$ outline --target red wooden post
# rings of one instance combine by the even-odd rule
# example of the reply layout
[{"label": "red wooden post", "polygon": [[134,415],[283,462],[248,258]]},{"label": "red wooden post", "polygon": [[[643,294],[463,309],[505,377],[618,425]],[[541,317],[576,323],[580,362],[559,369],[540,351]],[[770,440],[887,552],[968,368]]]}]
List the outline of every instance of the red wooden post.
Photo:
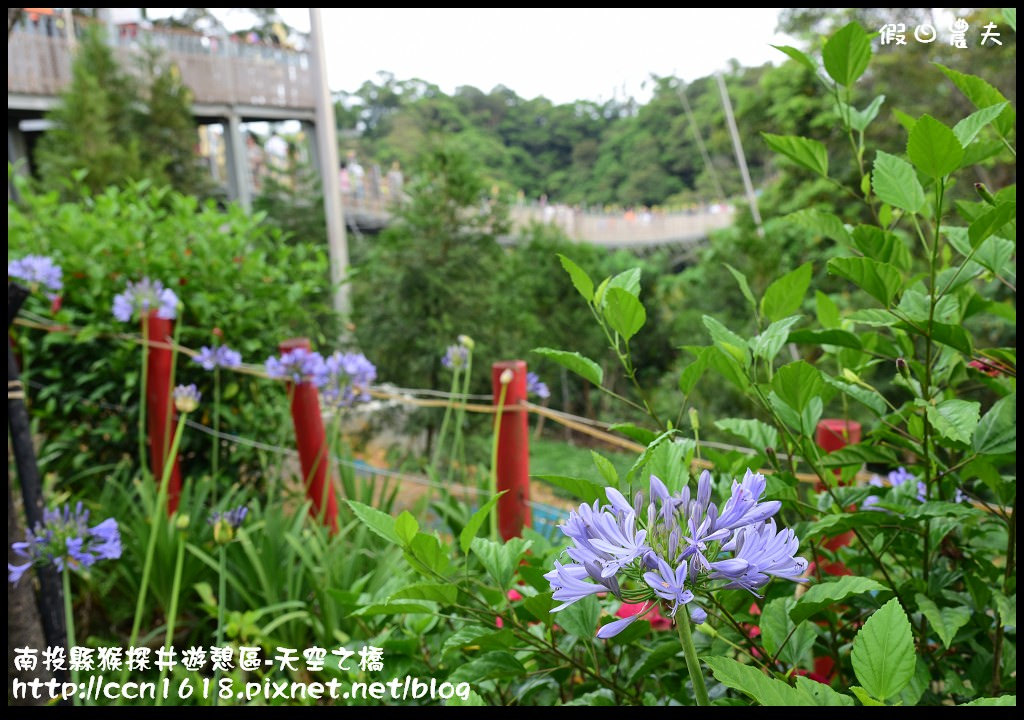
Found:
[{"label": "red wooden post", "polygon": [[[173,320],[157,317],[157,310],[152,310],[144,319],[148,339],[154,343],[163,343],[164,345],[149,345],[146,352],[147,364],[146,395],[151,465],[152,472],[157,483],[161,481],[176,426],[176,418],[171,399],[172,351],[168,344],[172,339]],[[178,456],[172,459],[173,465],[168,482],[168,514],[173,514],[178,508],[181,486],[181,476]]]},{"label": "red wooden post", "polygon": [[492,384],[494,403],[498,404],[502,387],[500,379],[503,372],[510,369],[513,373],[512,380],[507,387],[499,432],[497,458],[497,491],[507,490],[497,504],[499,531],[503,539],[520,536],[523,527],[533,526],[529,504],[529,447],[528,414],[520,405],[527,401],[527,367],[525,361],[513,360],[492,363]]},{"label": "red wooden post", "polygon": [[[309,513],[318,519],[323,512],[324,521],[334,534],[338,531],[337,504],[333,486],[328,481],[329,460],[327,440],[320,407],[318,391],[312,383],[306,381],[294,386],[289,383],[292,398],[291,408],[301,469],[308,496],[313,503]],[[279,347],[281,354],[297,349],[312,350],[308,338],[295,338],[280,342]],[[325,488],[326,492],[326,510],[324,510]]]},{"label": "red wooden post", "polygon": [[[858,422],[835,418],[826,418],[819,422],[816,429],[816,444],[827,452],[832,452],[840,449],[850,444],[858,444],[861,439],[861,426]],[[849,545],[854,537],[853,531],[849,531],[828,539],[824,543],[826,548],[834,551],[841,547]],[[827,573],[833,575],[852,575],[853,573],[841,562],[822,564],[822,569]],[[824,559],[819,557],[817,562],[822,563]],[[819,482],[818,490],[824,489]],[[836,469],[835,474],[840,474]]]}]

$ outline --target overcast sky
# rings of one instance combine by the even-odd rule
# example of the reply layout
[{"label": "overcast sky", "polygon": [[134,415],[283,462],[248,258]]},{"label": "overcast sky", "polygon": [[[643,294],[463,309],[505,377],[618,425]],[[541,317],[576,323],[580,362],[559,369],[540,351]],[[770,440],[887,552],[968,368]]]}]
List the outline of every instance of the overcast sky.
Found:
[{"label": "overcast sky", "polygon": [[[377,81],[379,71],[391,72],[399,80],[418,78],[439,86],[447,95],[463,84],[488,92],[501,83],[526,99],[541,95],[558,104],[580,99],[601,101],[633,95],[641,103],[650,99],[650,75],[677,75],[688,81],[726,68],[731,57],[748,66],[786,59],[771,44],[793,44],[793,40],[775,33],[779,8],[682,9],[676,8],[323,8],[322,13],[330,90],[353,92],[367,80]],[[281,16],[300,31],[309,30],[308,8],[281,8]],[[237,12],[217,13],[220,17],[241,19]]]}]

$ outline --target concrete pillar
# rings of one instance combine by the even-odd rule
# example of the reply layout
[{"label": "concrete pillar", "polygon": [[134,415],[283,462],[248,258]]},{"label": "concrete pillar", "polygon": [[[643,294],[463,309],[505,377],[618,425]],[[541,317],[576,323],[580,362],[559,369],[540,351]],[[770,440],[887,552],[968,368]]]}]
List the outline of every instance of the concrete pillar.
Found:
[{"label": "concrete pillar", "polygon": [[[316,173],[322,177],[323,170],[320,166],[320,154],[317,140],[316,127],[315,123],[303,120],[300,124],[302,132],[308,142],[307,149],[309,159]],[[335,168],[336,174],[339,170]]]},{"label": "concrete pillar", "polygon": [[226,129],[226,151],[228,171],[228,180],[229,192],[231,199],[239,203],[247,213],[252,211],[252,187],[251,172],[248,161],[248,154],[244,130],[239,116],[233,112],[228,115]]}]

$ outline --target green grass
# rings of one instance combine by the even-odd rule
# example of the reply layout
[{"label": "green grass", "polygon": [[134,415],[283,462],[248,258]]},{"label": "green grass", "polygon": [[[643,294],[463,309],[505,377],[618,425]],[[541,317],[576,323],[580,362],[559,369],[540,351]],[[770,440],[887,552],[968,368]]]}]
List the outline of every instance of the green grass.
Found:
[{"label": "green grass", "polygon": [[[530,439],[530,476],[543,475],[557,475],[581,477],[601,482],[601,476],[595,465],[589,448],[573,446],[561,441],[549,439]],[[621,476],[625,475],[636,459],[636,454],[603,449],[599,453],[611,461]]]}]

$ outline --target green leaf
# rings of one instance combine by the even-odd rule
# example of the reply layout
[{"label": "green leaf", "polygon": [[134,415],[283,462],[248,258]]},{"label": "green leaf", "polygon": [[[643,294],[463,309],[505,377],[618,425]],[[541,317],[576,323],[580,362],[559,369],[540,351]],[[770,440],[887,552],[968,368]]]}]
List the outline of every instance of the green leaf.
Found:
[{"label": "green leaf", "polygon": [[924,191],[911,163],[882,151],[877,151],[872,176],[872,187],[876,195],[884,202],[911,213],[918,213],[925,204]]},{"label": "green leaf", "polygon": [[1013,453],[1016,449],[1016,395],[1014,393],[998,400],[979,421],[973,439],[973,446],[975,451],[980,454],[996,454]]},{"label": "green leaf", "polygon": [[887,592],[885,586],[874,580],[866,577],[852,576],[842,576],[835,580],[811,585],[799,599],[790,612],[790,618],[796,624],[815,615],[833,604],[841,602],[851,597],[872,592],[878,593]]},{"label": "green leaf", "polygon": [[785,136],[762,132],[761,135],[773,150],[784,155],[803,167],[808,169],[824,177],[828,177],[828,154],[824,144],[818,141],[798,136]]},{"label": "green leaf", "polygon": [[759,624],[763,646],[770,656],[778,656],[786,665],[797,666],[803,664],[805,656],[810,659],[809,652],[816,638],[814,628],[807,622],[795,623],[790,620],[789,611],[796,601],[793,596],[772,599],[765,606],[759,619]]},{"label": "green leaf", "polygon": [[794,47],[786,45],[771,45],[776,49],[782,52],[802,65],[813,72],[817,73],[817,68],[813,60],[802,51]]},{"label": "green leaf", "polygon": [[509,589],[517,567],[524,552],[532,545],[531,541],[520,538],[512,538],[501,543],[482,538],[473,538],[470,545],[471,550],[477,555],[485,569],[500,589],[504,591]]},{"label": "green leaf", "polygon": [[635,297],[639,296],[640,291],[641,269],[638,267],[634,267],[622,272],[611,278],[607,289],[620,288],[624,290]]},{"label": "green leaf", "polygon": [[711,354],[717,352],[714,347],[704,347],[696,351],[696,359],[685,368],[680,374],[679,385],[680,391],[685,395],[689,395],[693,388],[703,375],[711,360]]},{"label": "green leaf", "polygon": [[911,267],[911,257],[910,252],[905,243],[895,233],[887,232],[878,227],[865,225],[858,225],[854,230],[852,235],[854,244],[865,256],[880,262],[893,265],[899,270],[908,271]]},{"label": "green leaf", "polygon": [[580,500],[589,504],[596,499],[605,499],[605,487],[585,478],[556,475],[535,475],[536,478],[566,490]]},{"label": "green leaf", "polygon": [[1002,113],[1009,103],[999,103],[978,110],[954,125],[953,131],[965,149],[977,136],[980,131]]},{"label": "green leaf", "polygon": [[594,463],[600,473],[605,480],[607,485],[613,487],[617,487],[619,483],[619,478],[618,473],[612,462],[595,451],[591,450],[591,456]]},{"label": "green leaf", "polygon": [[894,597],[870,616],[854,638],[851,660],[857,679],[871,696],[882,701],[895,696],[909,683],[914,674],[915,666],[914,646],[910,623],[903,609]]},{"label": "green leaf", "polygon": [[362,617],[378,615],[423,614],[431,615],[436,614],[437,610],[434,606],[405,601],[387,602],[383,603],[373,603],[362,605],[348,615],[354,617]]},{"label": "green leaf", "polygon": [[852,383],[848,383],[838,379],[832,378],[824,374],[822,376],[826,383],[832,387],[855,399],[874,411],[876,415],[882,416],[886,414],[887,406],[884,397],[877,391],[864,386]]},{"label": "green leaf", "polygon": [[813,698],[800,692],[781,681],[767,676],[759,670],[727,657],[709,657],[703,659],[715,678],[723,684],[748,696],[763,706],[804,706],[816,704]]},{"label": "green leaf", "polygon": [[759,450],[763,450],[769,447],[774,448],[778,447],[778,431],[773,426],[756,419],[747,419],[727,418],[715,422],[715,427],[733,434],[743,439],[749,447]]},{"label": "green leaf", "polygon": [[1016,202],[1007,202],[1000,204],[986,212],[971,223],[968,230],[968,236],[972,247],[977,247],[984,240],[998,231],[1009,222],[1016,220]]},{"label": "green leaf", "polygon": [[642,304],[636,296],[619,287],[610,287],[606,293],[603,314],[611,328],[627,342],[642,328],[646,321],[646,312]]},{"label": "green leaf", "polygon": [[477,625],[459,626],[444,642],[441,652],[442,656],[447,656],[454,652],[460,651],[465,652],[477,649],[494,650],[507,647],[514,641],[514,637],[508,629],[497,630],[493,627],[488,628]]},{"label": "green leaf", "polygon": [[774,322],[782,319],[798,311],[802,305],[804,297],[810,284],[813,269],[811,263],[805,263],[772,282],[766,290],[761,302],[761,313],[770,321]]},{"label": "green leaf", "polygon": [[863,347],[858,336],[851,332],[837,329],[828,330],[802,330],[794,331],[789,334],[787,342],[799,344],[822,345],[830,345],[849,348],[860,351]]},{"label": "green leaf", "polygon": [[559,253],[558,256],[563,267],[569,275],[574,286],[581,295],[587,302],[591,302],[594,298],[594,287],[593,282],[587,273],[580,267],[567,257]]},{"label": "green leaf", "polygon": [[1016,8],[1002,8],[1001,11],[1004,18],[1014,32],[1016,32]]},{"label": "green leaf", "polygon": [[916,121],[913,117],[902,111],[897,109],[893,109],[892,114],[908,133],[912,130]]},{"label": "green leaf", "polygon": [[850,241],[850,236],[843,223],[836,214],[811,208],[806,208],[788,214],[782,218],[785,222],[790,222],[798,226],[812,231],[817,235],[827,237],[847,245]]},{"label": "green leaf", "polygon": [[796,690],[802,694],[810,697],[813,701],[812,705],[821,706],[854,706],[854,700],[849,696],[837,692],[829,686],[806,677],[796,675],[795,680]]},{"label": "green leaf", "polygon": [[460,544],[463,554],[467,554],[471,545],[472,541],[480,529],[487,520],[491,511],[497,503],[502,495],[508,491],[504,490],[493,496],[476,511],[472,515],[460,533]]},{"label": "green leaf", "polygon": [[588,639],[593,639],[596,634],[601,608],[596,596],[590,595],[570,605],[559,612],[557,617],[558,625],[571,634],[579,638]]},{"label": "green leaf", "polygon": [[1005,696],[996,697],[978,698],[961,706],[1016,706],[1016,695],[1003,695]]},{"label": "green leaf", "polygon": [[829,260],[827,266],[829,273],[840,276],[853,282],[888,308],[894,297],[900,290],[902,286],[902,278],[899,272],[890,266],[865,257],[853,257],[849,258],[833,258]]},{"label": "green leaf", "polygon": [[976,428],[979,422],[980,406],[979,402],[954,399],[947,399],[935,405],[918,400],[919,406],[924,406],[929,420],[933,426],[942,436],[954,441],[970,445]]},{"label": "green leaf", "polygon": [[717,347],[711,347],[708,357],[708,366],[716,371],[741,391],[746,392],[750,386],[743,368],[734,356]]},{"label": "green leaf", "polygon": [[825,328],[830,329],[840,328],[842,323],[841,315],[838,307],[830,297],[819,290],[815,290],[815,294],[817,315],[819,323]]},{"label": "green leaf", "polygon": [[871,44],[868,35],[858,23],[851,22],[832,35],[826,42],[822,52],[824,64],[827,73],[836,83],[849,87],[864,73],[868,66],[871,56]]},{"label": "green leaf", "polygon": [[[959,72],[936,62],[935,64],[971,102],[975,107],[982,109],[998,104],[1007,102],[1007,98],[998,90],[981,78],[976,76]],[[1015,128],[1016,117],[1012,105],[1008,104],[1004,109],[992,122],[994,127],[1004,136],[1009,136]]]},{"label": "green leaf", "polygon": [[751,347],[754,355],[767,361],[771,362],[785,343],[789,334],[790,327],[800,320],[802,316],[796,315],[774,322],[761,333],[750,341]]},{"label": "green leaf", "polygon": [[877,116],[881,107],[885,100],[885,94],[876,97],[863,111],[850,107],[850,114],[849,116],[851,128],[860,132],[864,132],[870,124]]},{"label": "green leaf", "polygon": [[441,574],[449,567],[452,549],[439,541],[436,537],[421,532],[416,534],[410,543],[405,554],[406,558],[414,568],[421,572],[420,566],[436,574]]},{"label": "green leaf", "polygon": [[526,671],[523,665],[510,653],[506,651],[492,651],[459,666],[448,676],[447,681],[453,684],[461,682],[476,684],[485,680],[501,678],[513,678],[522,676]]},{"label": "green leaf", "polygon": [[863,706],[885,706],[885,703],[879,701],[872,697],[864,688],[855,685],[850,688],[851,691],[861,703]]},{"label": "green leaf", "polygon": [[993,597],[1000,620],[1005,629],[1015,631],[1016,627],[1016,592],[1010,598],[999,591],[993,592]]},{"label": "green leaf", "polygon": [[716,319],[708,315],[704,315],[702,319],[705,326],[709,331],[716,348],[726,353],[745,368],[750,366],[751,359],[747,342],[738,335],[734,333]]},{"label": "green leaf", "polygon": [[772,379],[772,387],[782,401],[799,413],[804,411],[812,398],[821,394],[825,387],[819,370],[805,361],[801,360],[780,367]]},{"label": "green leaf", "polygon": [[612,432],[619,432],[633,440],[645,446],[651,442],[657,437],[657,433],[647,429],[628,423],[618,423],[609,426],[608,430]]},{"label": "green leaf", "polygon": [[408,586],[391,595],[388,599],[389,604],[392,600],[406,599],[415,600],[427,600],[447,605],[455,603],[458,591],[457,586],[451,584],[429,583],[421,583]]},{"label": "green leaf", "polygon": [[926,114],[920,117],[911,131],[908,139],[907,154],[913,164],[926,175],[937,180],[949,174],[958,168],[963,157],[963,147],[951,129],[939,121]]},{"label": "green leaf", "polygon": [[931,599],[920,593],[916,593],[915,598],[918,607],[938,634],[946,649],[950,648],[957,631],[969,622],[972,614],[970,609],[966,607],[948,607],[940,609]]},{"label": "green leaf", "polygon": [[523,607],[534,617],[546,625],[550,625],[553,621],[552,608],[556,606],[551,592],[543,592],[527,598],[523,601]]},{"label": "green leaf", "polygon": [[756,313],[757,307],[757,302],[750,288],[746,278],[742,273],[732,266],[727,263],[722,263],[732,275],[736,281],[744,297],[748,300],[752,308]]},{"label": "green leaf", "polygon": [[420,528],[414,516],[407,511],[403,510],[396,519],[394,525],[394,529],[395,533],[403,545],[409,544]]},{"label": "green leaf", "polygon": [[375,508],[353,500],[345,500],[360,520],[373,532],[388,541],[400,545],[402,541],[395,530],[395,519]]},{"label": "green leaf", "polygon": [[530,351],[551,360],[565,367],[598,387],[602,386],[603,372],[600,366],[595,362],[577,352],[570,352],[541,347]]}]

